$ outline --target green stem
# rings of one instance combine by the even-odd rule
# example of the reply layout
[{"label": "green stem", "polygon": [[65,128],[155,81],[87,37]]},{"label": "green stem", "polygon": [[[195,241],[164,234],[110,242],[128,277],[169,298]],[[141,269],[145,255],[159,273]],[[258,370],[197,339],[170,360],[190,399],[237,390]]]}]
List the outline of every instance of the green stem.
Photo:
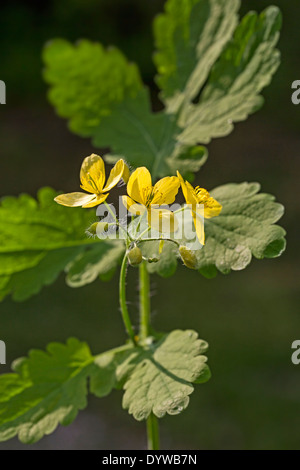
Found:
[{"label": "green stem", "polygon": [[104,204],[106,207],[108,211],[111,215],[115,221],[116,225],[122,230],[125,236],[126,244],[128,237],[131,241],[132,240],[131,236],[128,233],[120,223],[115,214],[112,210],[110,206],[107,202],[104,202]]},{"label": "green stem", "polygon": [[149,238],[145,239],[140,239],[136,241],[137,245],[141,243],[142,243],[150,241],[162,241],[160,240],[171,242],[175,244],[179,247],[180,245],[179,243],[172,239],[168,238]]},{"label": "green stem", "polygon": [[[149,274],[147,270],[147,266],[146,261],[140,264],[139,270],[140,290],[140,336],[143,341],[149,336],[150,318],[151,309],[150,302],[150,283]],[[152,412],[147,419],[147,430],[148,446],[148,450],[159,450],[159,428],[158,421],[155,415]]]},{"label": "green stem", "polygon": [[159,429],[158,420],[155,415],[152,413],[148,416],[147,422],[147,426],[148,446],[148,450],[159,450],[160,447],[159,442]]},{"label": "green stem", "polygon": [[142,340],[147,338],[149,334],[150,316],[150,285],[149,274],[147,270],[147,266],[146,262],[142,262],[139,269],[140,281],[140,336]]},{"label": "green stem", "polygon": [[126,302],[126,280],[127,260],[126,252],[125,254],[122,263],[120,274],[119,291],[119,295],[121,312],[123,320],[126,330],[134,345],[136,345],[135,335],[133,329],[129,315]]}]

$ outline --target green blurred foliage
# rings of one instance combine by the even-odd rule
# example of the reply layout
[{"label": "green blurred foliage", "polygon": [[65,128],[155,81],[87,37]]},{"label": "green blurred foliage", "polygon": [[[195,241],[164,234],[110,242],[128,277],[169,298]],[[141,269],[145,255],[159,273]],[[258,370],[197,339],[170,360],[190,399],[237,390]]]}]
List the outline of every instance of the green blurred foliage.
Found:
[{"label": "green blurred foliage", "polygon": [[[45,104],[45,95],[46,87],[42,79],[41,70],[42,66],[41,51],[44,43],[53,38],[62,37],[72,41],[83,38],[99,41],[106,46],[117,45],[129,59],[139,64],[144,80],[152,86],[155,69],[151,58],[153,53],[152,20],[157,13],[162,11],[164,0],[152,0],[146,3],[139,0],[60,0],[49,0],[37,3],[32,1],[10,0],[2,0],[1,5],[0,26],[1,78],[9,84],[8,96],[11,102],[18,104],[22,102],[41,103]],[[300,51],[300,42],[298,38],[298,18],[297,14],[298,0],[272,0],[242,0],[241,14],[245,14],[251,9],[261,11],[272,3],[280,7],[283,13],[284,25],[280,48],[282,52],[282,66],[271,86],[265,94],[267,101],[264,114],[271,113],[279,122],[282,115],[282,108],[277,104],[279,100],[284,100],[289,111],[288,126],[296,125],[299,118],[295,107],[289,106],[291,82],[298,78],[297,61]]]},{"label": "green blurred foliage", "polygon": [[[211,344],[208,354],[213,377],[209,383],[199,387],[191,397],[191,405],[181,416],[162,419],[163,448],[244,449],[299,449],[298,432],[300,421],[299,389],[300,385],[299,369],[291,363],[291,343],[300,336],[299,295],[298,203],[296,196],[299,187],[300,155],[299,130],[300,108],[291,104],[291,83],[300,76],[298,61],[300,46],[297,0],[242,0],[242,13],[254,9],[260,11],[272,2],[283,10],[284,26],[279,47],[282,53],[282,64],[271,85],[264,93],[266,104],[262,110],[245,123],[238,125],[230,137],[214,141],[209,147],[210,158],[196,180],[209,188],[228,182],[259,181],[264,192],[273,193],[288,209],[282,223],[289,233],[287,253],[280,259],[253,263],[246,271],[207,281],[182,268],[169,280],[152,279],[157,291],[153,299],[153,320],[155,329],[168,331],[172,328],[193,328]],[[34,195],[38,188],[47,185],[69,192],[78,186],[78,171],[82,158],[94,150],[89,142],[69,134],[64,122],[55,116],[46,99],[46,88],[42,79],[41,52],[44,42],[54,37],[63,37],[72,41],[83,37],[118,46],[129,58],[140,65],[143,78],[151,87],[155,107],[161,106],[156,98],[157,90],[153,83],[154,67],[151,59],[153,48],[151,25],[154,15],[162,9],[163,0],[142,1],[138,0],[56,0],[39,3],[7,0],[1,2],[0,28],[1,78],[7,85],[7,105],[1,107],[0,127],[1,195],[28,192]],[[8,299],[0,306],[0,336],[7,344],[8,366],[17,357],[25,355],[30,348],[44,348],[50,341],[64,341],[71,336],[87,341],[95,353],[123,342],[125,336],[118,310],[116,275],[109,284],[92,285],[76,290],[66,287],[63,278],[25,303],[17,304]],[[120,408],[122,393],[117,392],[102,400],[92,399],[89,407],[69,428],[60,429],[37,444],[33,449],[76,448],[115,449],[145,447],[144,426],[137,423]],[[128,290],[133,318],[137,321],[136,271],[131,269]],[[0,449],[22,449],[27,448],[15,441],[0,445]]]}]

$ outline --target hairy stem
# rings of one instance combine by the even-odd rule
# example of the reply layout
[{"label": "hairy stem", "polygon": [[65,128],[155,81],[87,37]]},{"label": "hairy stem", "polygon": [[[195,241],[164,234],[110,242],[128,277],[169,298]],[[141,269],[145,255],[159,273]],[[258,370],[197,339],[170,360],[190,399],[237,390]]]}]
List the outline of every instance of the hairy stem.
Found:
[{"label": "hairy stem", "polygon": [[145,339],[149,335],[150,317],[150,285],[149,274],[147,268],[146,262],[140,263],[139,273],[140,279],[139,277],[140,295],[140,335],[141,339]]},{"label": "hairy stem", "polygon": [[127,231],[120,223],[116,216],[116,215],[113,211],[110,206],[107,202],[104,202],[104,204],[108,211],[111,215],[114,220],[116,225],[118,226],[120,230],[122,230],[125,236],[125,237],[126,243],[128,239],[131,240],[131,238]]},{"label": "hairy stem", "polygon": [[160,447],[159,442],[159,429],[158,420],[155,415],[152,413],[148,416],[147,422],[147,426],[148,446],[148,450],[159,450]]},{"label": "hairy stem", "polygon": [[[151,308],[150,303],[150,283],[149,274],[147,270],[147,264],[144,262],[139,265],[140,296],[140,337],[142,341],[147,338],[149,334]],[[147,419],[147,428],[148,450],[159,450],[159,428],[158,421],[155,415],[152,412]]]},{"label": "hairy stem", "polygon": [[126,281],[127,261],[127,257],[125,253],[122,263],[120,274],[119,291],[119,295],[121,312],[124,324],[127,332],[129,336],[133,343],[134,344],[136,345],[135,335],[133,329],[126,303]]}]

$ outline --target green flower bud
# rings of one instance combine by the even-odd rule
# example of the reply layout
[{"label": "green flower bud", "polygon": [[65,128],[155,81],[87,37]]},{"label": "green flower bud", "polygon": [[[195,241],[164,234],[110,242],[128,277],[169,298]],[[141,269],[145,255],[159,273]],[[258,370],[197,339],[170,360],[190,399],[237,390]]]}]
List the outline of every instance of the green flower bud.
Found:
[{"label": "green flower bud", "polygon": [[87,234],[91,236],[96,236],[98,232],[99,233],[107,232],[108,228],[109,227],[107,222],[95,222],[86,230]]},{"label": "green flower bud", "polygon": [[136,246],[133,247],[133,248],[128,251],[127,256],[129,262],[131,266],[135,266],[139,265],[142,261],[143,259],[141,249]]},{"label": "green flower bud", "polygon": [[180,246],[179,251],[181,258],[185,266],[189,268],[190,269],[196,269],[197,267],[197,259],[194,252],[186,247],[187,246]]}]

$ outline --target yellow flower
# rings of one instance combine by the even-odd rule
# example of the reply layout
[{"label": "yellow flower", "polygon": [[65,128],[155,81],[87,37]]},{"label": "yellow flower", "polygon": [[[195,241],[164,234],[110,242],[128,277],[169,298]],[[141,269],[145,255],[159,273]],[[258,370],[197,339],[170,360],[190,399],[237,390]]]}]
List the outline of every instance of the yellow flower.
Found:
[{"label": "yellow flower", "polygon": [[196,232],[198,239],[202,245],[205,243],[204,225],[203,222],[202,217],[206,218],[210,218],[215,217],[219,215],[222,209],[222,205],[212,197],[210,195],[208,191],[198,186],[195,189],[188,181],[184,181],[182,177],[177,170],[178,179],[179,178],[183,194],[187,204],[191,205],[191,211]]},{"label": "yellow flower", "polygon": [[171,204],[174,202],[180,186],[180,182],[176,176],[172,177],[166,177],[160,180],[153,186],[151,175],[148,169],[144,167],[141,167],[136,169],[130,177],[127,186],[127,190],[128,196],[123,196],[123,202],[128,211],[135,215],[143,215],[147,210],[148,221],[149,225],[162,232],[162,227],[167,227],[174,231],[175,225],[175,220],[174,215],[171,211],[160,208],[158,206]]},{"label": "yellow flower", "polygon": [[111,171],[105,186],[105,167],[103,159],[100,156],[93,154],[85,158],[82,164],[80,174],[81,188],[91,194],[76,192],[60,195],[55,198],[55,201],[59,204],[69,207],[76,207],[81,206],[84,208],[91,208],[104,202],[108,196],[111,189],[116,186],[122,178],[126,183],[129,178],[129,169],[124,160],[120,159],[115,165]]}]

